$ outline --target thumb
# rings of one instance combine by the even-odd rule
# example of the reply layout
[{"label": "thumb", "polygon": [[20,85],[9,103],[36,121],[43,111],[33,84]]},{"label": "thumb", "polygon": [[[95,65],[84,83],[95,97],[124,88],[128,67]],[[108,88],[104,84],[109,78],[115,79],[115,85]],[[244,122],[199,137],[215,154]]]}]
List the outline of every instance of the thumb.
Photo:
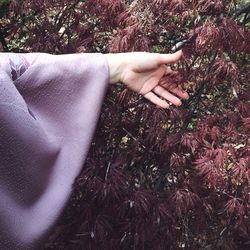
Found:
[{"label": "thumb", "polygon": [[158,63],[161,64],[172,64],[178,62],[181,58],[183,54],[182,50],[180,50],[172,54],[159,54]]}]

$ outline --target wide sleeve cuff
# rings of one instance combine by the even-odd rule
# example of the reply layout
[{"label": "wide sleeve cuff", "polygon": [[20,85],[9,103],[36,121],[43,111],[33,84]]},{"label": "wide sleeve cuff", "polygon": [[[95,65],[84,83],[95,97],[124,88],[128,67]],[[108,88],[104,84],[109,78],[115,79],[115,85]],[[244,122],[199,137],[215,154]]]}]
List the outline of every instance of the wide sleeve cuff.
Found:
[{"label": "wide sleeve cuff", "polygon": [[109,70],[107,60],[103,54],[99,53],[59,55],[53,55],[42,53],[20,54],[6,53],[0,54],[0,166],[1,170],[0,185],[0,249],[36,249],[41,244],[61,213],[71,193],[73,182],[82,169],[96,126],[100,113],[102,103],[108,86],[109,76]]}]

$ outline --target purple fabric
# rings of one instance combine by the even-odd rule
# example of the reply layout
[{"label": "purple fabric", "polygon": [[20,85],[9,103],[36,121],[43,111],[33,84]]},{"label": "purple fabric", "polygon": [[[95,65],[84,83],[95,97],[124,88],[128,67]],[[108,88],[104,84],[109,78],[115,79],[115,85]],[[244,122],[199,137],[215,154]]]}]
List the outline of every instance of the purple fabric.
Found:
[{"label": "purple fabric", "polygon": [[53,55],[42,53],[19,54],[11,53],[0,53],[0,246],[0,250],[11,249],[38,249],[41,245],[60,215],[71,193],[74,180],[80,172],[87,154],[99,116],[102,102],[108,86],[109,70],[105,56],[100,53],[86,54]]}]

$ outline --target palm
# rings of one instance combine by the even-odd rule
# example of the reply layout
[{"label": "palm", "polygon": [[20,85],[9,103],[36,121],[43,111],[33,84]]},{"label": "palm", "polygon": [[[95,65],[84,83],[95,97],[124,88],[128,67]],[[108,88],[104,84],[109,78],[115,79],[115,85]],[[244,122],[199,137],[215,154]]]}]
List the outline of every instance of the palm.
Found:
[{"label": "palm", "polygon": [[[167,101],[176,105],[180,105],[181,103],[180,99],[177,96],[181,98],[188,98],[188,94],[177,86],[170,90],[165,88],[159,84],[161,78],[165,75],[172,73],[172,70],[164,64],[169,64],[177,62],[181,56],[181,52],[177,53],[163,57],[159,56],[160,54],[149,53],[141,52],[136,52],[129,54],[128,52],[129,65],[125,71],[122,78],[122,82],[127,85],[127,87],[136,92],[142,95],[149,100],[159,106],[165,108],[169,107],[169,103],[165,102]],[[160,98],[166,99],[164,101]],[[172,93],[168,92],[171,91]]]}]

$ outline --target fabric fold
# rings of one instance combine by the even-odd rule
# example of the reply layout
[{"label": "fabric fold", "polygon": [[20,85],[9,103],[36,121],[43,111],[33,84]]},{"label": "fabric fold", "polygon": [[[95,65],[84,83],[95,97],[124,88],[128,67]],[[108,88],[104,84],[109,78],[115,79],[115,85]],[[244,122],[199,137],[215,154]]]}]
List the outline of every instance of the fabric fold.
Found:
[{"label": "fabric fold", "polygon": [[52,55],[44,53],[17,54],[13,53],[0,53],[0,186],[0,249],[36,249],[40,247],[50,230],[56,222],[71,194],[74,181],[81,170],[88,152],[100,113],[102,103],[107,89],[109,77],[109,69],[105,56],[100,53],[71,54],[65,55]]}]

